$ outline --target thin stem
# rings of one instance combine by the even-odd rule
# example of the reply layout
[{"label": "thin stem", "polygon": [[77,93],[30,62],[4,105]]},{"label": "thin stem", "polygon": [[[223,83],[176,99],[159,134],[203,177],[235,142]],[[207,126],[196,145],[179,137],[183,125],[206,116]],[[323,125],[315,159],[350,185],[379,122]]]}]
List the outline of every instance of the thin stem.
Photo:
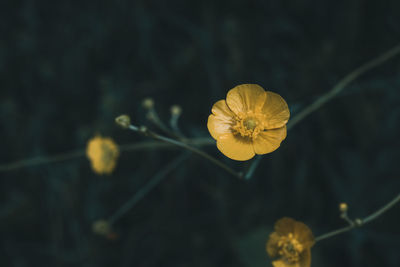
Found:
[{"label": "thin stem", "polygon": [[148,113],[147,115],[149,120],[155,124],[161,130],[168,135],[177,138],[182,138],[178,134],[172,131],[162,122],[154,108],[151,108]]},{"label": "thin stem", "polygon": [[[149,149],[155,149],[172,148],[176,147],[174,144],[168,143],[161,141],[146,141],[142,142],[139,142],[130,144],[122,145],[120,148],[121,151],[131,151]],[[209,138],[196,138],[192,139],[186,139],[185,142],[186,143],[193,146],[198,146],[200,147],[210,145],[215,145],[215,141],[213,139]]]},{"label": "thin stem", "polygon": [[[347,75],[334,85],[330,91],[321,96],[314,102],[290,119],[287,125],[287,130],[291,129],[297,124],[304,119],[309,115],[315,111],[320,108],[329,101],[343,91],[343,89],[360,76],[364,74],[368,71],[382,64],[388,60],[394,57],[400,53],[400,43],[388,51],[359,67]],[[246,179],[250,179],[261,161],[258,157],[257,159],[253,160],[250,166],[245,175]]]},{"label": "thin stem", "polygon": [[119,219],[130,210],[142,199],[157,185],[172,171],[178,167],[191,153],[185,153],[171,162],[165,167],[165,168],[161,170],[143,187],[135,194],[109,218],[108,222],[111,224],[115,223]]},{"label": "thin stem", "polygon": [[262,156],[261,155],[257,155],[255,159],[252,162],[248,170],[244,176],[245,180],[249,180],[253,175],[260,162],[262,158]]},{"label": "thin stem", "polygon": [[181,139],[185,138],[185,137],[181,131],[178,125],[178,122],[180,115],[172,114],[170,120],[170,125],[172,129],[175,133],[177,133],[178,137],[179,135]]},{"label": "thin stem", "polygon": [[[0,172],[10,171],[26,167],[35,166],[39,165],[59,162],[81,157],[85,156],[85,150],[79,150],[75,151],[48,156],[42,156],[34,158],[27,159],[5,164],[0,165]],[[175,147],[175,145],[159,141],[145,141],[141,142],[126,144],[120,146],[120,151],[132,151],[150,149],[169,149]],[[200,146],[214,145],[215,141],[210,138],[196,138],[192,139],[187,139],[187,144],[195,146]]]},{"label": "thin stem", "polygon": [[291,119],[287,125],[288,130],[292,128],[310,114],[321,107],[341,92],[345,87],[356,79],[360,76],[364,74],[368,71],[378,66],[397,55],[400,53],[400,43],[388,51],[370,61],[354,70],[339,81],[330,91],[318,98],[315,102],[308,106],[295,116]]},{"label": "thin stem", "polygon": [[354,223],[348,216],[347,213],[343,213],[341,216],[341,218],[345,220],[351,227],[352,225],[353,227]]},{"label": "thin stem", "polygon": [[351,230],[357,227],[360,227],[367,223],[372,221],[376,219],[380,216],[399,202],[400,202],[400,194],[398,194],[395,198],[378,210],[362,219],[358,219],[354,220],[351,225],[335,230],[319,236],[315,238],[315,242],[317,242],[337,235]]},{"label": "thin stem", "polygon": [[242,178],[242,174],[237,172],[222,162],[218,160],[206,153],[194,147],[180,141],[165,137],[155,133],[149,130],[145,127],[141,127],[137,130],[138,128],[132,125],[127,129],[129,129],[142,134],[146,136],[148,136],[154,139],[162,141],[188,150],[202,157],[231,174],[239,178]]},{"label": "thin stem", "polygon": [[40,157],[32,158],[11,163],[7,164],[0,165],[0,172],[5,171],[9,171],[17,169],[24,167],[33,166],[48,163],[53,163],[67,160],[83,156],[85,155],[85,151],[71,151],[73,152],[64,153],[56,155],[45,157]]},{"label": "thin stem", "polygon": [[318,242],[324,239],[326,239],[336,235],[338,235],[345,232],[349,231],[355,227],[356,226],[350,225],[345,227],[344,227],[331,232],[329,232],[325,234],[319,236],[315,238],[315,242]]},{"label": "thin stem", "polygon": [[400,202],[400,194],[391,201],[380,209],[370,215],[366,217],[362,220],[363,224],[369,223],[370,222],[374,220],[380,216],[389,209],[391,208],[399,202]]}]

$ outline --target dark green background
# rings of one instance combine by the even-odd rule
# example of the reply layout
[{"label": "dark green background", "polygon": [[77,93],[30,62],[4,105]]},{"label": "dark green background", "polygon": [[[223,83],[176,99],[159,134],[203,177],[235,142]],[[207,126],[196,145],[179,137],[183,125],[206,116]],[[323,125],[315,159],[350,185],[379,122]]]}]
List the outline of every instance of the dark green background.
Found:
[{"label": "dark green background", "polygon": [[[389,49],[400,41],[400,2],[368,0],[326,1],[287,0],[273,1],[143,1],[92,1],[2,0],[0,4],[0,162],[4,164],[22,159],[84,149],[88,139],[97,133],[113,137],[120,144],[147,140],[131,132],[124,131],[114,125],[113,118],[123,113],[130,114],[135,125],[147,124],[141,102],[144,97],[152,97],[162,118],[167,121],[171,104],[179,104],[183,110],[180,125],[185,134],[192,137],[209,137],[206,122],[213,103],[225,97],[227,90],[241,83],[256,83],[283,96],[288,103],[293,116],[332,87],[342,77],[360,65]],[[343,201],[349,203],[351,217],[363,217],[380,207],[399,193],[400,58],[395,58],[357,80],[336,98],[292,129],[279,150],[264,157],[251,181],[240,181],[194,155],[174,171],[131,211],[114,225],[120,238],[113,242],[91,233],[91,222],[109,216],[182,151],[176,150],[153,150],[122,153],[116,170],[111,177],[99,177],[91,171],[88,160],[82,157],[63,162],[24,168],[0,173],[0,266],[144,266],[254,267],[271,265],[263,247],[275,221],[285,215],[303,221],[318,235],[345,225],[338,215],[337,204]],[[313,266],[400,266],[399,205],[376,221],[362,228],[321,242],[313,248]],[[212,145],[205,150],[238,170],[248,165],[228,160]]]}]

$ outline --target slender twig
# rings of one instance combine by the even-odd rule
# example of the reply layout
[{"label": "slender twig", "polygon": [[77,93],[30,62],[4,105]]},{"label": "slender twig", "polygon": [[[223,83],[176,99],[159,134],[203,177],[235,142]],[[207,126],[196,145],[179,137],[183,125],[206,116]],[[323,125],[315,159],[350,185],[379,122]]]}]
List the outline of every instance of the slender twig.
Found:
[{"label": "slender twig", "polygon": [[[37,165],[55,163],[73,159],[85,156],[85,150],[78,150],[65,153],[47,156],[41,156],[37,157],[4,164],[0,165],[0,172],[10,171],[26,167],[37,166]],[[144,142],[139,142],[121,145],[120,147],[120,151],[133,151],[149,149],[170,149],[176,147],[176,146],[172,144],[159,141],[142,141]],[[211,138],[195,138],[193,139],[187,139],[186,142],[187,144],[200,147],[210,145],[214,145],[215,141]]]},{"label": "slender twig", "polygon": [[162,121],[159,117],[155,109],[153,108],[151,108],[148,112],[147,117],[150,121],[166,134],[172,137],[180,139],[182,138],[179,134],[170,130]]},{"label": "slender twig", "polygon": [[4,164],[0,165],[0,172],[5,171],[9,171],[17,169],[24,167],[33,166],[48,163],[53,163],[67,160],[83,156],[85,155],[85,151],[71,151],[73,152],[69,152],[55,155],[46,157],[38,157],[17,161],[12,163]]},{"label": "slender twig", "polygon": [[190,154],[190,153],[184,153],[179,157],[170,162],[166,167],[161,170],[145,185],[135,194],[108,219],[110,225],[114,223],[130,210],[142,199],[157,185],[172,171],[185,161]]},{"label": "slender twig", "polygon": [[231,174],[237,177],[238,178],[242,178],[242,173],[237,172],[224,163],[220,161],[206,153],[186,143],[176,140],[163,136],[160,135],[154,132],[147,129],[148,128],[143,126],[141,127],[137,127],[133,125],[131,125],[127,128],[129,129],[136,132],[140,133],[144,135],[152,138],[158,140],[189,150],[200,156]]},{"label": "slender twig", "polygon": [[260,162],[262,158],[262,156],[261,155],[257,155],[255,159],[252,162],[249,168],[244,176],[245,181],[246,180],[250,179],[253,175],[258,166],[258,165]]},{"label": "slender twig", "polygon": [[349,225],[349,226],[338,229],[319,236],[315,238],[315,242],[317,242],[337,235],[351,230],[357,227],[360,227],[376,219],[399,202],[400,202],[400,194],[398,194],[395,198],[378,210],[362,219],[355,219],[354,222]]},{"label": "slender twig", "polygon": [[400,202],[400,194],[398,194],[395,198],[383,207],[370,215],[366,217],[362,220],[363,224],[369,223],[370,222],[374,220],[380,216],[389,209],[391,208],[399,202]]},{"label": "slender twig", "polygon": [[[142,141],[144,142],[139,142],[123,145],[121,145],[120,150],[121,151],[133,151],[137,150],[154,149],[172,148],[176,147],[174,144],[168,143],[161,141]],[[185,139],[185,143],[186,143],[192,146],[201,147],[209,145],[215,145],[215,143],[214,139],[206,137],[206,138]]]},{"label": "slender twig", "polygon": [[322,235],[315,238],[315,242],[322,241],[320,240],[326,239],[339,234],[352,230],[352,229],[356,227],[354,225],[351,225],[344,227]]},{"label": "slender twig", "polygon": [[[292,118],[290,120],[287,125],[287,130],[291,129],[297,124],[304,119],[309,115],[321,107],[340,93],[343,89],[360,76],[364,74],[368,71],[382,64],[388,60],[394,57],[400,53],[400,43],[388,51],[359,67],[341,79],[338,83],[334,85],[330,91],[321,96],[314,102],[305,108],[299,113]],[[260,162],[260,158],[256,158],[251,164],[244,177],[249,180]]]},{"label": "slender twig", "polygon": [[400,43],[388,51],[370,61],[354,70],[339,81],[330,91],[318,98],[315,102],[308,106],[290,120],[287,125],[288,131],[310,114],[321,107],[326,103],[336,96],[348,85],[355,80],[360,76],[364,74],[368,71],[378,66],[397,55],[400,53]]},{"label": "slender twig", "polygon": [[178,134],[181,138],[182,139],[186,138],[181,131],[178,125],[178,121],[180,117],[182,111],[180,106],[176,105],[172,105],[170,110],[171,112],[170,125],[173,131]]}]

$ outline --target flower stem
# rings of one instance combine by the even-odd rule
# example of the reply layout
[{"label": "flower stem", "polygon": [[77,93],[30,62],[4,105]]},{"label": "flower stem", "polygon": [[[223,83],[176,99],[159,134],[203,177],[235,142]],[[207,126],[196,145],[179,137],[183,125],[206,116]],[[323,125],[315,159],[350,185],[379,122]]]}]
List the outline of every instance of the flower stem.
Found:
[{"label": "flower stem", "polygon": [[157,140],[161,141],[180,147],[188,150],[202,157],[231,174],[238,178],[242,178],[242,173],[238,172],[237,172],[222,162],[213,157],[206,153],[186,143],[160,135],[147,129],[146,127],[139,127],[139,128],[133,125],[130,125],[128,129],[132,130],[139,133]]},{"label": "flower stem", "polygon": [[399,202],[400,202],[400,194],[398,194],[395,198],[380,209],[370,215],[366,217],[362,220],[363,224],[369,223],[370,222],[374,220],[380,216],[389,209],[391,208]]},{"label": "flower stem", "polygon": [[[0,165],[0,172],[3,172],[15,170],[22,168],[40,165],[53,163],[65,161],[85,156],[85,150],[78,150],[69,152],[46,156],[42,156],[26,159]],[[126,144],[120,146],[120,151],[132,151],[150,149],[167,149],[175,147],[175,145],[159,141],[145,141],[143,142],[138,142]],[[196,146],[201,146],[214,145],[215,141],[211,138],[194,138],[192,139],[187,139],[184,141],[188,144]]]},{"label": "flower stem", "polygon": [[148,113],[147,115],[148,119],[152,122],[161,130],[166,134],[172,137],[181,139],[182,138],[179,134],[172,131],[162,122],[154,108],[151,108]]},{"label": "flower stem", "polygon": [[366,217],[362,219],[357,219],[353,221],[349,226],[338,229],[319,236],[315,238],[315,242],[317,242],[337,235],[351,230],[357,227],[360,227],[376,219],[380,216],[399,202],[400,202],[400,194],[397,195],[397,196],[388,203],[378,210]]},{"label": "flower stem", "polygon": [[46,156],[35,157],[33,158],[17,161],[12,163],[4,164],[0,165],[0,172],[13,170],[25,167],[58,162],[84,156],[86,152],[82,151],[71,151],[73,152],[69,152],[55,155],[46,157]]},{"label": "flower stem", "polygon": [[184,153],[184,154],[170,162],[166,167],[161,170],[142,188],[135,194],[108,219],[109,224],[113,224],[125,214],[130,210],[142,199],[158,184],[172,171],[178,167],[188,157],[190,153]]},{"label": "flower stem", "polygon": [[388,51],[359,67],[347,75],[343,78],[328,92],[320,97],[313,103],[308,106],[290,120],[287,125],[288,130],[292,128],[310,114],[321,107],[326,103],[336,96],[349,84],[368,71],[382,64],[400,53],[400,44],[399,44],[392,48]]},{"label": "flower stem", "polygon": [[[338,83],[334,85],[332,89],[320,97],[314,102],[305,108],[299,113],[294,116],[287,124],[287,130],[291,129],[297,124],[309,115],[315,111],[320,108],[329,101],[340,93],[349,84],[368,71],[382,64],[388,60],[400,54],[400,43],[386,52],[363,65],[359,67],[341,79]],[[253,160],[249,168],[244,176],[246,179],[250,179],[260,162],[260,158],[256,158],[258,159]]]},{"label": "flower stem", "polygon": [[257,155],[255,159],[252,162],[249,168],[248,167],[248,171],[245,173],[244,178],[246,180],[250,179],[253,175],[253,174],[258,166],[258,165],[260,162],[262,158],[262,156],[261,155]]},{"label": "flower stem", "polygon": [[315,238],[315,242],[322,241],[320,240],[326,239],[339,234],[349,231],[355,227],[355,226],[350,225],[345,227],[344,227],[327,233],[319,236]]}]

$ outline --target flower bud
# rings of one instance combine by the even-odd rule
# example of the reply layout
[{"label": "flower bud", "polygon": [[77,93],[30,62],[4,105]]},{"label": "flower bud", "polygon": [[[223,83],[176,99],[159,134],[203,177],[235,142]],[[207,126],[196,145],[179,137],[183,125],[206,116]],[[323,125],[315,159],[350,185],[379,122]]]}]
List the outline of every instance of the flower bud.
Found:
[{"label": "flower bud", "polygon": [[131,124],[130,122],[130,118],[129,116],[124,114],[125,115],[122,115],[118,116],[115,120],[116,124],[122,127],[123,128],[129,128],[130,124]]},{"label": "flower bud", "polygon": [[172,107],[171,105],[170,111],[173,116],[177,116],[181,115],[182,112],[182,108],[178,105],[173,105]]},{"label": "flower bud", "polygon": [[145,98],[142,102],[142,106],[147,109],[152,109],[154,106],[154,102],[152,98]]},{"label": "flower bud", "polygon": [[106,220],[98,220],[94,222],[92,226],[92,231],[97,234],[105,236],[111,233],[111,227],[108,221]]},{"label": "flower bud", "polygon": [[346,211],[347,213],[348,207],[347,203],[340,203],[339,208],[340,212],[345,213]]}]

